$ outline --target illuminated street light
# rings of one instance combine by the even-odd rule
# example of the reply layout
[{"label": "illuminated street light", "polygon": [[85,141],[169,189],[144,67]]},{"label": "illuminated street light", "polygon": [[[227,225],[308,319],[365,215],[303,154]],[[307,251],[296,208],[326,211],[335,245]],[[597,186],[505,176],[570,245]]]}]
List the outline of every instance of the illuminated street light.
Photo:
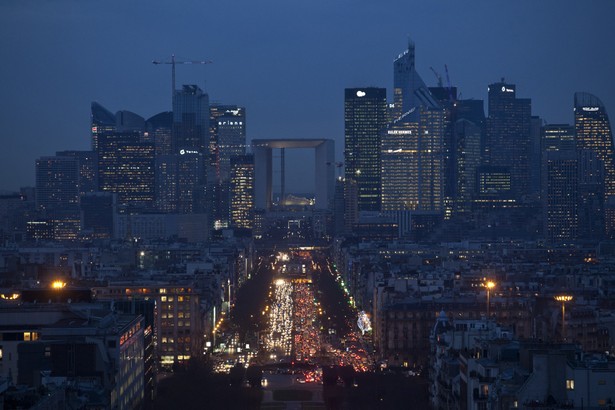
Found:
[{"label": "illuminated street light", "polygon": [[490,293],[492,289],[496,286],[495,282],[491,281],[488,281],[484,283],[484,285],[487,290],[487,316],[489,319],[490,315]]},{"label": "illuminated street light", "polygon": [[565,341],[566,339],[565,316],[565,304],[573,300],[573,296],[571,295],[558,295],[554,296],[554,298],[557,302],[561,302],[562,306],[562,340]]},{"label": "illuminated street light", "polygon": [[61,289],[65,287],[66,285],[66,283],[61,280],[57,280],[53,282],[52,283],[51,285],[53,289]]}]

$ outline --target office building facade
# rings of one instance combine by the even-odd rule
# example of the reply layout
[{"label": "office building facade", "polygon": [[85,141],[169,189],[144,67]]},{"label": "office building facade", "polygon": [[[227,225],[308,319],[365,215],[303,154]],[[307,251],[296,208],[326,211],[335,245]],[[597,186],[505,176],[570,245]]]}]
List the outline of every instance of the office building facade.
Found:
[{"label": "office building facade", "polygon": [[212,203],[210,207],[215,221],[215,225],[222,227],[231,224],[231,171],[231,157],[245,155],[246,151],[246,115],[244,106],[212,104],[210,108],[210,151],[211,155],[208,185],[209,196]]},{"label": "office building facade", "polygon": [[178,211],[182,213],[203,212],[209,205],[205,202],[207,182],[208,163],[210,158],[210,151],[209,120],[210,116],[209,105],[209,96],[196,85],[184,85],[181,90],[175,90],[173,104],[173,155],[180,156],[177,160],[177,189]]},{"label": "office building facade", "polygon": [[357,203],[359,211],[380,211],[381,199],[381,166],[380,162],[381,148],[381,134],[385,128],[387,119],[386,88],[350,88],[345,90],[345,179],[355,181],[357,186]]},{"label": "office building facade", "polygon": [[603,163],[605,174],[605,197],[615,196],[615,162],[612,131],[608,116],[605,108],[602,102],[595,96],[591,94],[582,92],[576,92],[574,98],[574,104],[576,139],[576,145],[578,150],[589,151],[593,151],[599,160]]},{"label": "office building facade", "polygon": [[49,156],[47,157],[42,157],[36,160],[36,205],[39,210],[50,212],[50,211],[69,208],[76,209],[79,202],[79,162],[76,158],[67,156]]},{"label": "office building facade", "polygon": [[98,163],[99,191],[117,193],[118,205],[129,205],[144,208],[152,207],[154,202],[154,171],[155,167],[154,156],[154,144],[141,142],[141,134],[137,132],[128,132],[124,133],[116,132],[101,134],[98,143]]},{"label": "office building facade", "polygon": [[511,189],[517,200],[530,193],[530,171],[531,149],[530,139],[531,127],[531,99],[521,99],[516,97],[516,85],[505,83],[503,78],[501,82],[490,84],[488,90],[489,100],[488,105],[486,159],[490,165],[508,167],[511,177]]},{"label": "office building facade", "polygon": [[230,162],[231,166],[230,185],[230,209],[231,227],[249,229],[253,229],[254,217],[254,159],[253,155],[243,155],[239,156],[232,156]]},{"label": "office building facade", "polygon": [[116,131],[116,116],[97,102],[91,102],[91,144],[93,152],[98,150],[98,142],[101,134],[112,133]]},{"label": "office building facade", "polygon": [[547,151],[544,160],[544,181],[546,185],[544,199],[545,225],[545,238],[552,243],[559,243],[577,239],[579,222],[578,209],[578,196],[579,172],[578,161],[575,150]]}]

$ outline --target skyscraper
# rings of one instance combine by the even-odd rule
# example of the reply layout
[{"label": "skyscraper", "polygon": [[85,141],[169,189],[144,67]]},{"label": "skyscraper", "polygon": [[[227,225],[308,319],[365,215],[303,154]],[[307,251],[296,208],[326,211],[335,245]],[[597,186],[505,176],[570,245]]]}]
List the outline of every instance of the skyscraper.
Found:
[{"label": "skyscraper", "polygon": [[408,210],[441,212],[443,204],[443,178],[444,162],[443,143],[445,114],[443,110],[426,108],[420,107],[419,121],[406,120],[408,114],[393,122],[382,135],[381,167],[382,193],[382,211]]},{"label": "skyscraper", "polygon": [[158,211],[165,212],[175,212],[177,209],[177,155],[174,154],[173,145],[173,113],[169,111],[162,112],[151,117],[145,122],[145,140],[154,144],[155,150],[155,207]]},{"label": "skyscraper", "polygon": [[210,107],[210,150],[212,154],[212,164],[215,168],[218,176],[221,180],[228,180],[230,176],[230,159],[232,156],[245,154],[246,139],[246,115],[244,106],[213,104]]},{"label": "skyscraper", "polygon": [[175,97],[173,103],[173,145],[176,153],[183,149],[196,150],[203,154],[209,153],[209,97],[197,85],[184,85],[182,89],[175,91]]},{"label": "skyscraper", "polygon": [[79,203],[79,162],[77,158],[69,156],[49,156],[36,159],[36,204],[38,209],[47,212],[69,208],[76,209]]},{"label": "skyscraper", "polygon": [[445,131],[446,111],[439,107],[421,106],[419,123],[420,127],[420,142],[418,147],[420,158],[419,174],[417,181],[419,196],[418,209],[426,211],[441,212],[444,208],[444,181],[445,159]]},{"label": "skyscraper", "polygon": [[124,133],[116,132],[101,134],[98,143],[98,162],[99,190],[116,193],[118,197],[118,205],[130,205],[147,208],[153,206],[154,196],[154,144],[141,142],[141,134],[137,132],[130,132]]},{"label": "skyscraper", "polygon": [[139,115],[133,112],[126,110],[121,110],[115,113],[116,121],[116,131],[121,132],[138,132],[143,133],[145,130],[145,119]]},{"label": "skyscraper", "polygon": [[30,227],[49,226],[52,233],[49,239],[62,240],[75,240],[79,232],[79,161],[76,157],[63,156],[40,157],[36,162],[36,207],[41,211],[45,218],[44,220],[39,220],[42,224],[37,225],[36,221],[31,221]]},{"label": "skyscraper", "polygon": [[542,151],[545,152],[566,150],[567,151],[574,150],[576,145],[575,138],[575,131],[574,127],[567,124],[547,124],[543,126],[541,131],[542,135]]},{"label": "skyscraper", "polygon": [[[443,208],[444,168],[446,153],[445,132],[451,121],[452,110],[444,108],[432,94],[415,69],[415,57],[414,44],[410,42],[407,50],[400,54],[394,62],[394,97],[393,120],[382,134],[381,154],[382,207],[383,211],[399,211],[403,210],[440,212]],[[437,89],[447,107],[452,108],[454,88],[441,88]]]},{"label": "skyscraper", "polygon": [[394,62],[394,77],[393,118],[396,119],[420,105],[434,107],[438,105],[430,93],[422,79],[415,69],[415,44],[409,39],[408,48],[397,56]]},{"label": "skyscraper", "polygon": [[182,214],[199,213],[205,212],[205,184],[204,177],[206,173],[204,169],[207,165],[207,157],[197,150],[181,149],[176,157],[176,178],[177,200],[177,212]]},{"label": "skyscraper", "polygon": [[381,166],[380,162],[381,142],[381,134],[386,126],[387,114],[386,89],[369,87],[367,88],[351,88],[345,90],[345,177],[347,181],[354,180],[357,185],[357,202],[359,211],[380,211],[381,193]]},{"label": "skyscraper", "polygon": [[444,112],[444,121],[441,153],[443,157],[443,174],[442,178],[443,192],[443,205],[445,218],[448,219],[453,212],[454,208],[455,182],[455,169],[457,160],[457,156],[455,150],[455,123],[457,120],[457,87],[443,87],[440,83],[438,87],[429,87],[430,92]]},{"label": "skyscraper", "polygon": [[382,202],[382,211],[415,210],[419,207],[419,196],[417,179],[420,163],[418,149],[420,137],[419,122],[405,121],[403,116],[388,126],[382,136],[381,153],[382,190],[381,194]]},{"label": "skyscraper", "polygon": [[512,84],[506,84],[503,79],[498,83],[490,84],[488,90],[489,100],[488,105],[486,159],[491,165],[508,168],[511,176],[511,188],[514,196],[519,199],[530,193],[530,163],[531,147],[530,143],[531,121],[531,99],[522,99],[516,98],[516,86]]},{"label": "skyscraper", "polygon": [[473,122],[466,119],[460,119],[456,121],[454,128],[454,144],[452,148],[453,157],[455,158],[453,170],[453,186],[454,210],[457,212],[467,212],[471,210],[471,203],[476,191],[476,174],[481,162],[481,151],[482,131],[481,127]]},{"label": "skyscraper", "polygon": [[79,170],[79,194],[82,195],[89,192],[94,192],[98,190],[98,179],[97,170],[98,172],[97,155],[95,151],[57,151],[56,156],[77,158]]},{"label": "skyscraper", "polygon": [[201,213],[206,210],[205,195],[207,180],[207,166],[210,157],[209,142],[209,97],[197,85],[184,85],[181,90],[176,90],[173,102],[173,154],[178,155],[177,184],[177,200],[184,204],[178,207],[178,211],[184,213]]},{"label": "skyscraper", "polygon": [[231,176],[231,157],[245,155],[246,139],[246,125],[245,108],[234,105],[227,105],[213,104],[210,108],[210,138],[211,166],[208,184],[208,188],[212,193],[211,198],[214,202],[211,208],[214,214],[214,218],[218,225],[223,226],[228,225],[231,218],[231,206],[230,202],[231,194],[230,182]]},{"label": "skyscraper", "polygon": [[[608,237],[615,237],[615,208],[613,204],[615,200],[615,162],[612,131],[606,110],[601,100],[591,94],[583,92],[577,92],[574,96],[574,110],[575,116],[576,146],[581,159],[580,175],[581,203],[581,236],[586,237],[593,232],[595,237],[601,237],[603,233]],[[597,227],[599,223],[603,224],[601,232],[597,232]],[[599,199],[601,193],[603,197]]]},{"label": "skyscraper", "polygon": [[544,178],[546,185],[544,198],[545,222],[545,237],[551,242],[558,242],[577,239],[578,233],[578,186],[579,182],[578,167],[578,162],[575,150],[562,150],[560,151],[547,151],[544,160]]},{"label": "skyscraper", "polygon": [[230,177],[231,161],[231,156],[245,155],[246,139],[246,125],[245,108],[236,106],[225,106],[223,114],[217,117],[215,126],[216,132],[216,163],[221,181],[228,181]]},{"label": "skyscraper", "polygon": [[173,113],[169,111],[166,112],[162,112],[151,117],[145,122],[146,138],[147,142],[153,142],[155,146],[156,156],[173,154],[172,136],[173,118]]},{"label": "skyscraper", "polygon": [[240,155],[231,157],[230,162],[231,167],[230,176],[230,208],[231,226],[237,228],[253,229],[254,220],[254,159],[253,155]]},{"label": "skyscraper", "polygon": [[604,164],[598,157],[594,151],[588,150],[577,150],[579,174],[578,196],[579,202],[579,238],[583,239],[596,240],[604,238],[606,232],[605,215],[605,198],[604,194],[605,186],[605,176]]},{"label": "skyscraper", "polygon": [[582,92],[577,92],[574,96],[574,108],[575,118],[576,140],[577,150],[594,151],[598,159],[603,162],[605,173],[605,198],[615,196],[615,162],[612,131],[607,113],[603,104],[597,97],[591,94]]},{"label": "skyscraper", "polygon": [[117,211],[116,194],[108,192],[94,192],[92,193],[87,193],[81,197],[80,210],[81,208],[81,228],[82,232],[92,238],[103,238],[108,239],[113,237],[114,221]]},{"label": "skyscraper", "polygon": [[541,194],[542,180],[541,172],[542,168],[542,119],[538,116],[532,116],[530,122],[529,160],[529,184],[528,193],[538,200]]},{"label": "skyscraper", "polygon": [[91,144],[93,152],[98,150],[98,144],[99,136],[102,134],[116,131],[116,116],[97,102],[91,102]]}]

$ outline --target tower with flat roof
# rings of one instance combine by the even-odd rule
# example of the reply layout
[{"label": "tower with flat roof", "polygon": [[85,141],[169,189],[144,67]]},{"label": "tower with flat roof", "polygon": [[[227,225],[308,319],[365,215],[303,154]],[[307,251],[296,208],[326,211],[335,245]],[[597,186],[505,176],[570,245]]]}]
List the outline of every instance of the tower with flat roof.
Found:
[{"label": "tower with flat roof", "polygon": [[386,89],[382,88],[368,87],[366,88],[349,88],[345,90],[345,148],[344,152],[345,160],[345,177],[346,181],[355,180],[357,187],[357,199],[358,211],[379,211],[381,203],[381,134],[386,127],[387,115]]}]

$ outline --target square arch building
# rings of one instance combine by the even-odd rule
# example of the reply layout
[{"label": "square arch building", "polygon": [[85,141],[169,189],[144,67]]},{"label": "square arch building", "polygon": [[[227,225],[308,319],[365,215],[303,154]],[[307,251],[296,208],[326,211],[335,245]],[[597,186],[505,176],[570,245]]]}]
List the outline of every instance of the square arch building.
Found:
[{"label": "square arch building", "polygon": [[283,195],[285,190],[284,184],[285,170],[284,153],[285,149],[314,149],[315,155],[315,209],[329,209],[332,203],[334,195],[335,175],[334,141],[330,139],[258,139],[252,141],[252,150],[254,155],[255,183],[255,209],[270,210],[272,205],[273,191],[272,177],[273,179],[272,154],[272,149],[281,149],[282,157],[281,171],[282,177],[282,190]]}]

